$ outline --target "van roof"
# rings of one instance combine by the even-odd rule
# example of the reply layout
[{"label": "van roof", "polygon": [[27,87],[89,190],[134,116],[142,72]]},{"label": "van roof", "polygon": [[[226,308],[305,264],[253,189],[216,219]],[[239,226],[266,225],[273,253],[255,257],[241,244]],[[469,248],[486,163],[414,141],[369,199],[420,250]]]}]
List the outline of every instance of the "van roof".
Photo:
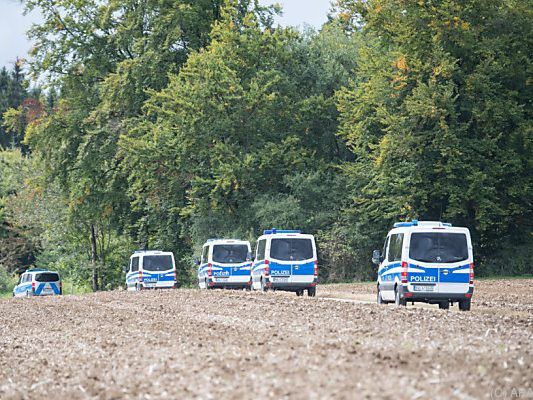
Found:
[{"label": "van roof", "polygon": [[274,228],[272,229],[263,231],[263,235],[278,234],[301,234],[301,231],[299,230],[281,230]]},{"label": "van roof", "polygon": [[132,255],[132,256],[137,255],[167,255],[172,254],[172,252],[168,252],[157,250],[136,250]]},{"label": "van roof", "polygon": [[398,222],[394,224],[393,230],[397,230],[404,231],[406,230],[411,231],[426,230],[430,229],[452,231],[470,231],[465,227],[455,227],[450,223],[443,222],[439,221],[422,221],[414,220],[410,222]]},{"label": "van roof", "polygon": [[232,239],[216,238],[212,238],[207,240],[204,244],[204,246],[208,244],[249,244],[249,241],[238,239]]},{"label": "van roof", "polygon": [[46,269],[34,268],[36,269],[28,269],[24,272],[27,273],[39,273],[43,272],[56,273],[56,274],[59,272],[53,271]]}]

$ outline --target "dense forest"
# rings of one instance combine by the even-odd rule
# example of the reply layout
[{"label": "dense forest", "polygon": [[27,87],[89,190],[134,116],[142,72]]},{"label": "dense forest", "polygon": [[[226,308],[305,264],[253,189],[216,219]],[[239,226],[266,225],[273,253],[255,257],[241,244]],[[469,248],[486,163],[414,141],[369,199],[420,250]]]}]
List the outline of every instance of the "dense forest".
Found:
[{"label": "dense forest", "polygon": [[175,252],[182,284],[194,282],[193,256],[208,237],[238,237],[252,241],[267,227],[299,229],[317,236],[321,282],[374,278],[375,270],[370,261],[371,250],[381,247],[385,235],[394,221],[411,219],[442,220],[470,228],[474,242],[477,275],[532,274],[533,243],[533,142],[532,105],[533,3],[528,0],[337,0],[321,30],[280,27],[274,23],[280,6],[264,6],[250,0],[24,0],[27,11],[39,10],[43,20],[27,33],[34,44],[28,61],[0,70],[0,291],[7,291],[16,273],[32,265],[57,270],[78,289],[107,290],[122,284],[121,270],[134,248],[166,249]]}]

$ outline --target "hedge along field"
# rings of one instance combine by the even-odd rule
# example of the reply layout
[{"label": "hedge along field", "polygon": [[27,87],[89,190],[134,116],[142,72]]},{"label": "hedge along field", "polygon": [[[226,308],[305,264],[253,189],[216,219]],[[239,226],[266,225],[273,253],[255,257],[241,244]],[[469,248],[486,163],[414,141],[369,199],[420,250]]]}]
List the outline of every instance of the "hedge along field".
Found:
[{"label": "hedge along field", "polygon": [[[263,7],[249,0],[207,1],[63,1],[60,9],[48,0],[26,1],[27,10],[40,10],[43,20],[28,33],[35,44],[26,68],[0,71],[0,109],[2,116],[0,171],[0,262],[9,274],[31,265],[58,270],[79,287],[91,286],[93,290],[112,289],[122,282],[121,268],[134,248],[147,247],[174,251],[178,261],[181,281],[186,285],[194,280],[192,256],[207,237],[239,237],[253,241],[265,227],[296,228],[316,235],[320,258],[321,282],[373,279],[375,272],[370,262],[371,250],[382,247],[384,236],[394,221],[410,219],[443,220],[470,228],[475,243],[476,275],[531,274],[532,220],[531,27],[532,8],[529,2],[494,0],[396,2],[389,0],[340,0],[333,6],[330,19],[318,32],[274,26],[277,7]],[[27,82],[38,75],[44,87],[30,90]]]}]

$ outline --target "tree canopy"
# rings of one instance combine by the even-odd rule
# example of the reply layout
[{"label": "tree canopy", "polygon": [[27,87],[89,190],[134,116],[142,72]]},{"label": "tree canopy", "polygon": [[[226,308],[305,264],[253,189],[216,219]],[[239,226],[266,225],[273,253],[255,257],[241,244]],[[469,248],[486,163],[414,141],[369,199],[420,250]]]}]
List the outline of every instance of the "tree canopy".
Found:
[{"label": "tree canopy", "polygon": [[44,89],[31,89],[21,63],[0,71],[1,153],[0,219],[2,243],[24,243],[27,258],[8,258],[3,244],[0,262],[11,271],[31,264],[63,270],[79,285],[91,284],[94,291],[119,285],[121,266],[133,248],[146,247],[175,251],[183,283],[192,281],[192,255],[208,236],[237,236],[252,240],[266,227],[298,228],[317,235],[322,281],[373,278],[370,251],[380,246],[393,221],[415,218],[446,221],[471,228],[480,274],[532,273],[527,257],[532,251],[532,145],[531,102],[532,2],[515,1],[449,0],[443,1],[337,0],[327,23],[318,30],[275,26],[279,6],[266,7],[253,0],[104,0],[26,0],[27,10],[40,10],[43,20],[28,33],[34,44],[28,73],[39,77]]}]

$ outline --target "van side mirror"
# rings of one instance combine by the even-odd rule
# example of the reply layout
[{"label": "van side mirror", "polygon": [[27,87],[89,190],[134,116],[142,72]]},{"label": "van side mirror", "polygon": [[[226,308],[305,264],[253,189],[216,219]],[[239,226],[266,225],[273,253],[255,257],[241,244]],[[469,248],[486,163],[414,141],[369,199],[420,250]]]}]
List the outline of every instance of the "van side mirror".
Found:
[{"label": "van side mirror", "polygon": [[129,268],[129,266],[124,266],[123,268],[123,272],[126,273],[128,272]]},{"label": "van side mirror", "polygon": [[193,259],[195,265],[199,266],[200,264],[200,259],[196,256],[194,256]]},{"label": "van side mirror", "polygon": [[383,261],[382,256],[380,252],[380,250],[374,250],[372,256],[372,262],[377,265],[378,265]]}]

